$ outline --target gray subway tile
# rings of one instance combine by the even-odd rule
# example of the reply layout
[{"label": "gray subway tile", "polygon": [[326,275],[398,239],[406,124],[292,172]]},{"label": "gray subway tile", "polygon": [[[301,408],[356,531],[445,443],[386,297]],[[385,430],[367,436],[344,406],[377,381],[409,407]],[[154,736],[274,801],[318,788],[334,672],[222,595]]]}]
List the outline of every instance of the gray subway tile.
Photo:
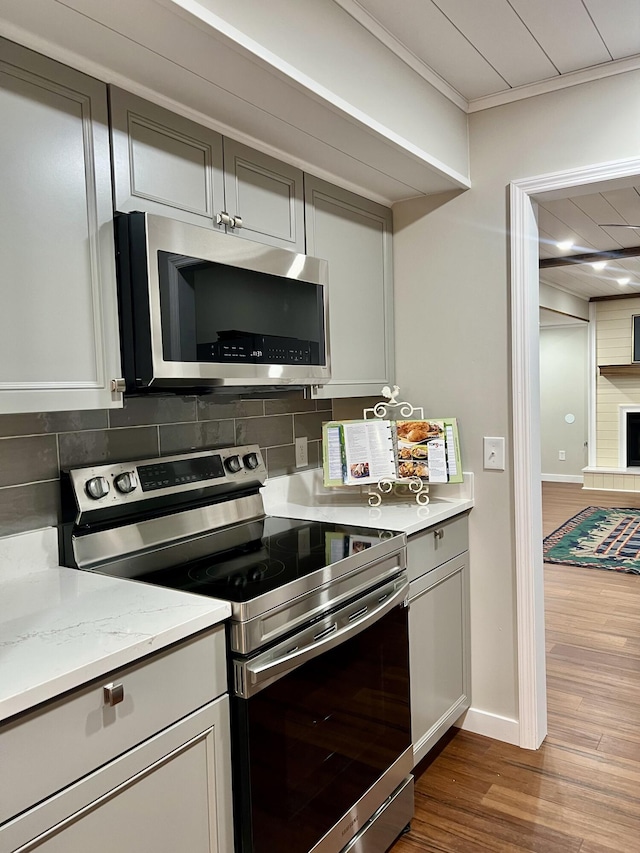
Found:
[{"label": "gray subway tile", "polygon": [[109,412],[110,427],[120,427],[155,424],[187,422],[196,420],[196,397],[168,395],[164,396],[132,397],[126,398],[122,409],[114,409]]},{"label": "gray subway tile", "polygon": [[285,398],[270,400],[265,400],[265,414],[268,415],[286,413],[292,413],[316,411],[316,404],[314,400],[308,400],[298,397]]},{"label": "gray subway tile", "polygon": [[0,536],[14,535],[28,531],[56,525],[59,517],[59,481],[51,481],[0,489]]},{"label": "gray subway tile", "polygon": [[306,437],[310,440],[321,440],[322,436],[322,424],[330,419],[325,412],[310,412],[312,413],[296,414],[294,416],[295,437]]},{"label": "gray subway tile", "polygon": [[234,445],[234,420],[224,420],[222,421],[202,421],[186,424],[163,425],[159,427],[160,439],[160,451],[164,455],[208,448],[230,446]]},{"label": "gray subway tile", "polygon": [[295,473],[304,470],[318,467],[319,461],[319,442],[313,441],[308,443],[308,465],[303,468],[296,467],[295,452],[295,445],[286,445],[278,447],[268,447],[266,453],[266,459],[268,476],[272,477]]},{"label": "gray subway tile", "polygon": [[291,415],[274,415],[260,418],[254,418],[240,419],[236,421],[236,443],[240,445],[245,444],[257,444],[264,448],[289,444],[293,444],[293,419]]},{"label": "gray subway tile", "polygon": [[156,457],[159,455],[157,427],[149,426],[61,434],[59,438],[60,462],[61,469],[110,462],[133,460]]},{"label": "gray subway tile", "polygon": [[9,486],[47,480],[53,480],[59,477],[56,437],[52,435],[38,435],[34,436],[0,439],[0,486]]},{"label": "gray subway tile", "polygon": [[108,424],[107,412],[103,409],[93,411],[80,411],[10,414],[0,415],[0,436],[13,436],[32,435],[106,428]]},{"label": "gray subway tile", "polygon": [[231,418],[250,417],[261,417],[264,413],[264,404],[262,399],[242,399],[221,401],[209,395],[198,399],[197,408],[197,414],[198,420],[223,420]]}]

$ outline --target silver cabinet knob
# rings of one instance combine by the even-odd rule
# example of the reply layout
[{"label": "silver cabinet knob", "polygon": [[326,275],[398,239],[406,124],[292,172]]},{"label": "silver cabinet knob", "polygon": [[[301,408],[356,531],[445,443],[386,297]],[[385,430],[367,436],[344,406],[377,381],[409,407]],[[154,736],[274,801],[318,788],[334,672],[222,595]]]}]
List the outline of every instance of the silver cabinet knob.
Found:
[{"label": "silver cabinet knob", "polygon": [[237,215],[232,218],[232,222],[231,227],[236,228],[242,228],[243,224],[243,222],[242,217],[241,217]]},{"label": "silver cabinet knob", "polygon": [[124,698],[124,687],[122,683],[111,683],[103,686],[103,700],[105,705],[112,707],[122,702]]},{"label": "silver cabinet knob", "polygon": [[97,476],[88,480],[85,485],[85,491],[89,497],[95,500],[99,500],[108,494],[110,490],[109,482],[102,476]]},{"label": "silver cabinet knob", "polygon": [[233,227],[234,219],[225,211],[216,214],[216,224],[220,225],[224,225],[228,227]]},{"label": "silver cabinet knob", "polygon": [[444,537],[444,529],[437,529],[435,530],[434,531],[434,536],[436,540],[442,540]]}]

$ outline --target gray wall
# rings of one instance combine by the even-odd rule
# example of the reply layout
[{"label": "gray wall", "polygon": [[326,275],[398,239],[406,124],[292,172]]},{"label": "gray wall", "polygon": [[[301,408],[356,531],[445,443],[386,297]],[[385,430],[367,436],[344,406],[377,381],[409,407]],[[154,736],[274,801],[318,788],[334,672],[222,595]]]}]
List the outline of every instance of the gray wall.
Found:
[{"label": "gray wall", "polygon": [[[405,201],[394,206],[394,281],[396,304],[396,380],[407,399],[420,400],[432,414],[458,416],[465,469],[475,472],[475,506],[470,516],[472,672],[473,710],[497,721],[518,719],[517,626],[512,465],[510,458],[512,424],[508,185],[510,181],[637,156],[640,145],[640,71],[635,71],[474,113],[469,116],[472,189],[467,192]],[[506,436],[507,471],[483,470],[483,436]],[[597,115],[606,115],[606,121],[593,122]]]},{"label": "gray wall", "polygon": [[112,461],[146,458],[198,449],[256,443],[263,449],[269,477],[295,472],[294,438],[304,436],[309,440],[309,468],[321,463],[321,422],[332,419],[332,401],[304,400],[298,391],[277,397],[237,399],[212,395],[140,397],[128,398],[122,410],[0,415],[0,537],[57,524],[59,508],[59,469]]},{"label": "gray wall", "polygon": [[[557,477],[582,477],[582,468],[587,465],[587,451],[585,445],[587,437],[589,362],[588,357],[588,325],[584,323],[579,325],[545,327],[540,329],[540,418],[542,474]],[[575,415],[575,421],[569,425],[564,418],[569,413]],[[565,451],[565,461],[559,459],[559,450]]]}]

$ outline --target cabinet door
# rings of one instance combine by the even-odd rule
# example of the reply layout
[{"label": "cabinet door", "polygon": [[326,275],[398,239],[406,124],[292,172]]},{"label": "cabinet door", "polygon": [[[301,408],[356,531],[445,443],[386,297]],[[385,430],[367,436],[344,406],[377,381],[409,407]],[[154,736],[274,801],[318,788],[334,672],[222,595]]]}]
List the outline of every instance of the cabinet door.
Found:
[{"label": "cabinet door", "polygon": [[94,853],[140,853],[147,850],[156,853],[229,853],[233,848],[228,697],[224,696],[132,750],[0,828],[0,853],[17,850],[41,853],[65,853],[90,850]]},{"label": "cabinet door", "polygon": [[230,231],[238,236],[275,246],[286,248],[303,253],[305,248],[303,193],[303,172],[298,169],[245,146],[231,139],[224,138],[224,170],[226,211],[234,220],[239,216],[242,221],[241,227],[235,227]]},{"label": "cabinet door", "polygon": [[12,43],[0,39],[0,160],[2,171],[0,198],[0,256],[2,260],[2,310],[0,314],[0,413],[102,408],[122,405],[121,395],[111,392],[111,381],[121,376],[120,368],[106,88],[102,83]]},{"label": "cabinet door", "polygon": [[415,766],[470,705],[470,672],[468,551],[464,554],[438,567],[410,584],[410,600],[409,623],[412,735]]},{"label": "cabinet door", "polygon": [[394,366],[394,331],[392,275],[392,215],[389,209],[312,177],[305,175],[305,211],[308,254],[327,259],[329,267],[329,331],[332,381],[314,392],[319,397],[379,396],[382,386],[392,383]]},{"label": "cabinet door", "polygon": [[225,226],[216,224],[216,214],[224,210],[224,191],[222,175],[222,136],[214,131],[111,85],[109,90],[112,131],[112,147],[115,209],[122,212],[144,211],[223,231]]}]

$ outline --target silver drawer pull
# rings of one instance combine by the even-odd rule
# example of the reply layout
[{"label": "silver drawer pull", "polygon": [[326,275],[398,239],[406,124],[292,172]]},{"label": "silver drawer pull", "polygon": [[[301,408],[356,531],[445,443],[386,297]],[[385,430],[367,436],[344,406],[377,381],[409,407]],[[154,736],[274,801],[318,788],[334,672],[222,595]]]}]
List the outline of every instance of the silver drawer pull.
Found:
[{"label": "silver drawer pull", "polygon": [[240,216],[236,215],[237,216],[232,217],[231,227],[234,228],[242,228],[243,224],[243,220]]},{"label": "silver drawer pull", "polygon": [[444,537],[444,529],[437,529],[435,530],[434,531],[434,536],[436,540],[442,540]]},{"label": "silver drawer pull", "polygon": [[103,698],[104,704],[112,707],[122,702],[124,698],[124,687],[122,683],[111,683],[103,687]]},{"label": "silver drawer pull", "polygon": [[233,227],[233,218],[225,211],[216,214],[216,225],[224,225],[229,227]]},{"label": "silver drawer pull", "polygon": [[333,623],[333,624],[313,637],[314,641],[317,641],[329,635],[337,630],[337,623]]},{"label": "silver drawer pull", "polygon": [[368,610],[368,606],[364,606],[359,610],[355,612],[348,617],[349,621],[350,622],[366,614]]}]

